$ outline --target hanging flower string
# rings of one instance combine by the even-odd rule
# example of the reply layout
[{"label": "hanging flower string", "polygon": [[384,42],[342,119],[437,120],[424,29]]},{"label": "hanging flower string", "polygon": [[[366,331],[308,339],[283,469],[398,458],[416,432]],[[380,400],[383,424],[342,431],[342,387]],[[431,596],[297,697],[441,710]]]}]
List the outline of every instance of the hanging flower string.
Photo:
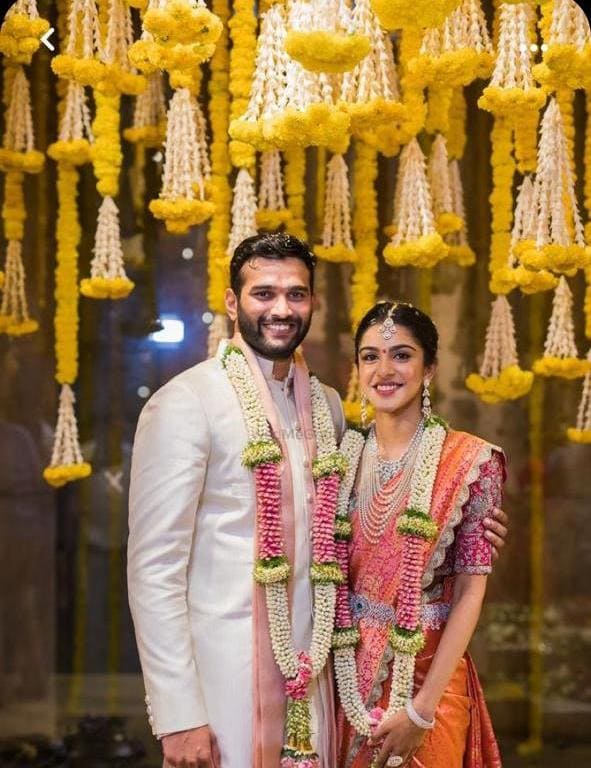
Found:
[{"label": "hanging flower string", "polygon": [[292,213],[286,205],[285,199],[283,174],[281,164],[281,153],[277,150],[261,153],[260,178],[258,201],[258,208],[256,214],[256,223],[258,228],[266,230],[275,230],[284,225],[288,226],[292,218]]},{"label": "hanging flower string", "polygon": [[41,46],[41,38],[50,29],[50,24],[46,19],[40,18],[35,0],[18,0],[9,6],[0,30],[0,51],[7,59],[16,64],[30,64],[33,56]]},{"label": "hanging flower string", "polygon": [[257,225],[256,221],[257,205],[254,181],[247,169],[242,168],[237,175],[234,191],[231,213],[231,228],[228,246],[227,255],[231,258],[235,249],[242,240],[257,234]]},{"label": "hanging flower string", "polygon": [[485,403],[495,403],[516,399],[529,393],[533,382],[533,373],[520,369],[517,353],[514,322],[510,305],[506,297],[502,295],[494,299],[489,325],[487,329],[483,360],[478,374],[472,373],[466,378],[466,386],[480,397]]},{"label": "hanging flower string", "polygon": [[573,302],[573,296],[565,278],[561,277],[555,292],[552,311],[545,343],[543,357],[534,362],[533,370],[536,374],[546,376],[555,376],[569,379],[583,377],[591,368],[591,361],[579,359],[575,340],[572,308]]},{"label": "hanging flower string", "polygon": [[326,193],[324,211],[324,221],[322,235],[322,244],[315,246],[314,251],[323,260],[335,262],[356,262],[357,254],[354,248],[351,232],[351,204],[347,163],[342,155],[334,155],[328,164],[327,170]]},{"label": "hanging flower string", "polygon": [[567,429],[567,438],[573,442],[587,444],[591,444],[591,349],[587,355],[587,360],[590,364],[590,368],[584,378],[581,398],[578,410],[576,426]]},{"label": "hanging flower string", "polygon": [[344,578],[337,563],[334,539],[336,510],[340,481],[346,470],[346,459],[337,449],[332,417],[322,386],[315,377],[311,377],[312,417],[317,453],[313,466],[313,474],[316,485],[316,500],[313,513],[312,532],[313,561],[310,574],[314,592],[314,614],[311,644],[308,652],[295,650],[291,625],[287,589],[287,582],[291,569],[285,550],[282,536],[280,463],[283,457],[280,447],[272,435],[260,401],[260,396],[245,357],[238,348],[228,344],[221,361],[240,401],[249,441],[243,451],[242,462],[254,472],[257,494],[257,558],[254,574],[256,581],[265,587],[269,629],[274,656],[285,681],[287,704],[285,729],[286,741],[282,751],[281,768],[318,768],[319,761],[311,746],[311,720],[308,693],[309,684],[324,668],[330,651],[336,604],[336,585]]},{"label": "hanging flower string", "polygon": [[463,267],[472,266],[476,261],[476,254],[468,242],[463,186],[461,176],[459,161],[455,158],[449,161],[449,174],[452,206],[452,211],[462,223],[460,230],[447,234],[444,239],[449,248],[448,259]]}]

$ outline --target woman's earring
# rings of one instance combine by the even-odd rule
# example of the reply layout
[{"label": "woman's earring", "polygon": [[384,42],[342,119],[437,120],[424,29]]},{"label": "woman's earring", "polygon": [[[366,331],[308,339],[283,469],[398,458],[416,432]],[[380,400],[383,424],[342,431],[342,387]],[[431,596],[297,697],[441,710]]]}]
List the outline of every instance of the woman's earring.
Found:
[{"label": "woman's earring", "polygon": [[429,381],[424,379],[424,384],[422,398],[422,413],[424,418],[426,419],[430,417],[432,412],[430,395],[429,388]]},{"label": "woman's earring", "polygon": [[360,400],[360,411],[361,425],[363,429],[367,429],[367,422],[368,416],[367,412],[368,400],[367,395],[363,394]]}]

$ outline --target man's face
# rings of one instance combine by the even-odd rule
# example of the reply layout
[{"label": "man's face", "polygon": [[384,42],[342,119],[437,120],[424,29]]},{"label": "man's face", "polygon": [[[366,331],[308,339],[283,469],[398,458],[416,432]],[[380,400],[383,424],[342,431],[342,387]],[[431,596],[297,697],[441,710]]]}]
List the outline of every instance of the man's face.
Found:
[{"label": "man's face", "polygon": [[289,358],[305,337],[310,325],[312,314],[312,293],[310,287],[310,273],[304,262],[296,258],[277,260],[260,257],[255,257],[243,265],[241,270],[242,286],[239,297],[229,288],[226,294],[226,307],[231,320],[237,321],[238,328],[245,341],[260,355],[271,360],[280,360]]}]

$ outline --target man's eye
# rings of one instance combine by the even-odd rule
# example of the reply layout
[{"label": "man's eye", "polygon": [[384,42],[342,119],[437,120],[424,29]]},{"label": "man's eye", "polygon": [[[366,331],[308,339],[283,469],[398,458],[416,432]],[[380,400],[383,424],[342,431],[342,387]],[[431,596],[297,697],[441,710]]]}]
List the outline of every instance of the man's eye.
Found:
[{"label": "man's eye", "polygon": [[271,296],[271,292],[269,291],[258,291],[254,294],[256,298],[263,299],[267,299]]},{"label": "man's eye", "polygon": [[302,291],[296,291],[290,293],[290,298],[297,300],[301,300],[305,298],[306,294]]}]

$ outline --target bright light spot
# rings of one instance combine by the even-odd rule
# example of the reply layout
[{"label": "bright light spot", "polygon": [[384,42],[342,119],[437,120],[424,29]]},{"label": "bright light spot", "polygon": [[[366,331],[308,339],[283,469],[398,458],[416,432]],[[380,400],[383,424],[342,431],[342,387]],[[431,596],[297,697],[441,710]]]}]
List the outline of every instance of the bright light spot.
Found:
[{"label": "bright light spot", "polygon": [[147,386],[143,385],[137,389],[137,394],[140,398],[145,399],[147,399],[151,393],[150,389]]},{"label": "bright light spot", "polygon": [[203,313],[202,318],[203,323],[208,325],[212,323],[214,318],[213,314],[211,312],[205,311],[207,312]]},{"label": "bright light spot", "polygon": [[528,49],[526,44],[524,43],[522,43],[519,47],[521,53],[526,53]]},{"label": "bright light spot", "polygon": [[159,151],[152,156],[153,161],[158,163],[162,161],[163,157],[163,153]]},{"label": "bright light spot", "polygon": [[160,318],[160,320],[163,327],[160,331],[150,334],[150,339],[155,342],[165,344],[182,342],[184,338],[184,322],[176,317],[168,316],[164,316]]},{"label": "bright light spot", "polygon": [[183,249],[181,254],[183,259],[188,260],[192,259],[194,254],[194,252],[192,248],[187,247]]},{"label": "bright light spot", "polygon": [[532,43],[530,46],[530,51],[535,53],[536,52],[540,49],[536,43]]},{"label": "bright light spot", "polygon": [[548,45],[545,43],[544,42],[541,46],[541,50],[544,52],[546,52],[548,49]]}]

